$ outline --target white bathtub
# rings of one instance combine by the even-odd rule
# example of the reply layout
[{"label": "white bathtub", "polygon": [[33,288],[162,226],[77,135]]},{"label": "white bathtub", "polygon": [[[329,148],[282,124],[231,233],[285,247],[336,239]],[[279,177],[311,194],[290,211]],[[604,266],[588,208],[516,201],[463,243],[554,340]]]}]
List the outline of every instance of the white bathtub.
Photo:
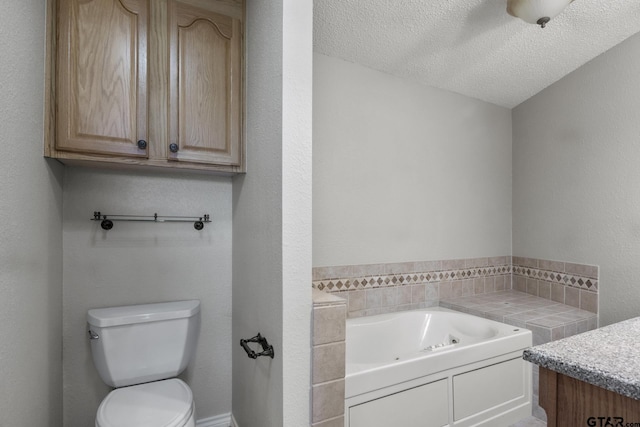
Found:
[{"label": "white bathtub", "polygon": [[528,330],[442,308],[430,308],[347,320],[345,403],[345,427],[384,427],[399,425],[404,427],[455,426],[507,426],[531,414],[531,366],[521,358],[523,349],[532,346],[532,334]]}]

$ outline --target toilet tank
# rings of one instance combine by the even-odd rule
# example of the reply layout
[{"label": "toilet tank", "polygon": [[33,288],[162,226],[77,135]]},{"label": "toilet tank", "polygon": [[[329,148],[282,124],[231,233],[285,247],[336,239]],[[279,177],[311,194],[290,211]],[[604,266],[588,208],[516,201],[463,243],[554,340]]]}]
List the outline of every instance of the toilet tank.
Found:
[{"label": "toilet tank", "polygon": [[182,301],[117,307],[93,309],[88,311],[87,317],[93,361],[103,381],[114,388],[175,377],[184,370],[192,358],[196,347],[200,324],[200,302],[196,300]]}]

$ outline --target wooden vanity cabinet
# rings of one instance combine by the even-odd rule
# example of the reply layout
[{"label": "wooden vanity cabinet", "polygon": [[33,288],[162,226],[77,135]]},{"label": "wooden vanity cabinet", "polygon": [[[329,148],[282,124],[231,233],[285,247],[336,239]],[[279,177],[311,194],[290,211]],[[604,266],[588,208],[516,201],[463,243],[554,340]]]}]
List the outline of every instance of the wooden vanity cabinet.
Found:
[{"label": "wooden vanity cabinet", "polygon": [[586,426],[621,426],[638,422],[640,418],[640,401],[562,374],[540,367],[539,376],[539,404],[547,414],[547,427]]},{"label": "wooden vanity cabinet", "polygon": [[129,165],[190,169],[231,173],[244,172],[243,115],[243,29],[244,1],[239,0],[48,0],[48,87],[46,103],[47,116],[45,144],[45,156],[59,159],[65,163]]}]

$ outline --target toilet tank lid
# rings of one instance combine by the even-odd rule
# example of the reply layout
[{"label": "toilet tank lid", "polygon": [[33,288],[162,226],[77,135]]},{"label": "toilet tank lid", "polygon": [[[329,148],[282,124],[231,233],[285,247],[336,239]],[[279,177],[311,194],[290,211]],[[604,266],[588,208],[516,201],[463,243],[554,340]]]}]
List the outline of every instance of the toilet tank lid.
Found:
[{"label": "toilet tank lid", "polygon": [[106,327],[122,325],[192,317],[198,313],[200,309],[200,304],[199,300],[182,301],[114,307],[94,309],[90,309],[87,314],[87,320],[90,325],[98,327]]}]

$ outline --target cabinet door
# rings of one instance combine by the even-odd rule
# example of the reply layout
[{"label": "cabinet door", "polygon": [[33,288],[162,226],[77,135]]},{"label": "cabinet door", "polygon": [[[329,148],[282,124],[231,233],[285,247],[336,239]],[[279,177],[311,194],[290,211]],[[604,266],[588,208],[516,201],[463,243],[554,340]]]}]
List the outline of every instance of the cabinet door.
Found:
[{"label": "cabinet door", "polygon": [[148,145],[137,142],[147,140],[147,40],[148,0],[60,0],[58,12],[58,22],[56,99],[56,149],[84,153],[147,157]]},{"label": "cabinet door", "polygon": [[169,87],[169,136],[168,159],[173,160],[228,165],[239,165],[241,161],[241,133],[242,129],[241,84],[242,45],[241,22],[237,19],[197,7],[180,1],[170,0],[168,4],[169,10],[169,54],[170,66]]}]

